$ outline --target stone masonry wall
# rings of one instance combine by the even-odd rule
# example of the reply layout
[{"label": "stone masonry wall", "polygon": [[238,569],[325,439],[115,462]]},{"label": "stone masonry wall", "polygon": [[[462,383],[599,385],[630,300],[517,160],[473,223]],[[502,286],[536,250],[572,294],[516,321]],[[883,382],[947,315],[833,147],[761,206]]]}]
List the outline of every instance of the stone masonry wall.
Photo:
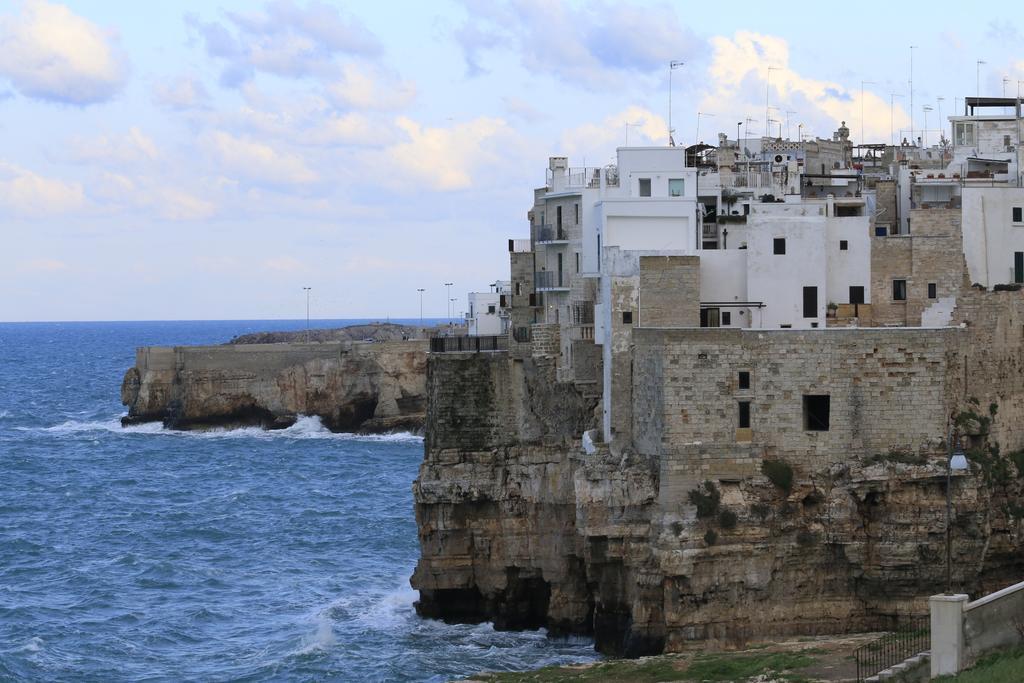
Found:
[{"label": "stone masonry wall", "polygon": [[698,256],[641,256],[639,260],[640,266],[638,313],[638,325],[652,327],[700,327],[700,264]]}]

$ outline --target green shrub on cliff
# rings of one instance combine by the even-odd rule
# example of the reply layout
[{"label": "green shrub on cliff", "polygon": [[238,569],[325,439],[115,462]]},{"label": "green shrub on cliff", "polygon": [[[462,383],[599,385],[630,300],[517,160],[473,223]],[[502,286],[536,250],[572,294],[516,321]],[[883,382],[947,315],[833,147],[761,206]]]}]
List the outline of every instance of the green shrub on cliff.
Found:
[{"label": "green shrub on cliff", "polygon": [[762,473],[777,487],[787,494],[791,492],[794,473],[792,468],[787,462],[776,460],[763,460],[761,467]]},{"label": "green shrub on cliff", "polygon": [[719,508],[721,495],[716,485],[712,481],[708,480],[688,493],[689,502],[696,507],[697,517],[703,519],[709,518],[715,515]]},{"label": "green shrub on cliff", "polygon": [[723,529],[728,530],[734,529],[737,525],[738,518],[735,512],[727,508],[725,508],[720,511],[718,519],[720,527]]}]

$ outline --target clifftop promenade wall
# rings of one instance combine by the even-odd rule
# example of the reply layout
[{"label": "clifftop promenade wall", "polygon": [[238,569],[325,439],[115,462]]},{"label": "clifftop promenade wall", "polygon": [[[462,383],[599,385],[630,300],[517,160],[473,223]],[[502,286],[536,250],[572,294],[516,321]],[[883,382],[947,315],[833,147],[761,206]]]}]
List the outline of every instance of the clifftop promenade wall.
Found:
[{"label": "clifftop promenade wall", "polygon": [[290,343],[171,347],[144,347],[137,350],[135,366],[127,371],[122,387],[122,402],[130,408],[126,422],[164,421],[168,426],[185,429],[212,426],[260,425],[268,428],[287,427],[301,415],[318,415],[327,427],[336,431],[383,431],[422,428],[426,405],[426,340],[373,343],[362,342]]}]

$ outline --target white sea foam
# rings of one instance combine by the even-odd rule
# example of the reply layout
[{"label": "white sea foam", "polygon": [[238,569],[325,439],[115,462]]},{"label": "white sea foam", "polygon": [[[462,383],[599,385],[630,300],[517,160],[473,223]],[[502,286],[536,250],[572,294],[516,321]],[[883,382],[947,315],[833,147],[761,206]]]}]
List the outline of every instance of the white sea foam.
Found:
[{"label": "white sea foam", "polygon": [[2,419],[7,418],[10,414],[10,412],[6,410],[0,410],[0,419]]},{"label": "white sea foam", "polygon": [[294,654],[297,655],[306,655],[318,652],[326,651],[335,645],[336,639],[331,619],[325,614],[319,614],[316,620],[316,629],[315,633],[305,639],[302,645]]},{"label": "white sea foam", "polygon": [[44,642],[42,638],[38,637],[32,637],[29,641],[22,646],[19,650],[25,652],[38,652],[42,649]]},{"label": "white sea foam", "polygon": [[17,427],[18,431],[31,431],[57,435],[68,435],[92,432],[106,432],[128,434],[157,434],[171,436],[212,439],[272,439],[276,438],[297,439],[325,439],[372,442],[421,443],[424,437],[406,432],[375,435],[330,432],[323,424],[319,416],[301,416],[297,419],[296,423],[283,430],[266,430],[258,427],[222,428],[190,431],[167,429],[159,421],[134,425],[122,426],[119,418],[92,421],[70,420],[54,426],[41,428]]},{"label": "white sea foam", "polygon": [[406,583],[395,589],[377,596],[365,610],[356,616],[357,620],[366,626],[375,630],[384,631],[392,631],[404,621],[414,614],[413,604],[418,597],[417,592]]}]

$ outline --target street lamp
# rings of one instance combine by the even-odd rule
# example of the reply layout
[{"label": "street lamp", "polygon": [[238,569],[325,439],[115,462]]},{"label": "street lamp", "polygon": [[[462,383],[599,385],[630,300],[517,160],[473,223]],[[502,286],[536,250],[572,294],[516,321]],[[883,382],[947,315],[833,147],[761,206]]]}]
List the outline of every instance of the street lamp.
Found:
[{"label": "street lamp", "polygon": [[306,293],[306,342],[309,343],[310,339],[310,295],[311,287],[303,287],[303,289]]},{"label": "street lamp", "polygon": [[449,324],[452,320],[451,305],[450,288],[454,283],[449,282],[444,283],[447,289],[446,293],[446,297],[448,300],[448,304],[447,309],[446,308]]},{"label": "street lamp", "polygon": [[953,471],[966,471],[968,467],[968,461],[962,449],[957,445],[954,451],[954,434],[953,427],[951,424],[947,441],[948,456],[947,461],[947,474],[946,491],[947,495],[946,518],[946,594],[952,594],[951,575],[951,541],[952,537],[951,520],[952,501],[951,484],[951,475]]},{"label": "street lamp", "polygon": [[669,100],[668,133],[668,142],[669,146],[674,146],[673,134],[674,130],[672,126],[672,72],[677,68],[683,66],[686,62],[673,60],[669,65]]},{"label": "street lamp", "polygon": [[422,334],[423,326],[423,294],[425,290],[424,288],[418,288],[417,291],[419,292],[420,314],[420,328]]}]

